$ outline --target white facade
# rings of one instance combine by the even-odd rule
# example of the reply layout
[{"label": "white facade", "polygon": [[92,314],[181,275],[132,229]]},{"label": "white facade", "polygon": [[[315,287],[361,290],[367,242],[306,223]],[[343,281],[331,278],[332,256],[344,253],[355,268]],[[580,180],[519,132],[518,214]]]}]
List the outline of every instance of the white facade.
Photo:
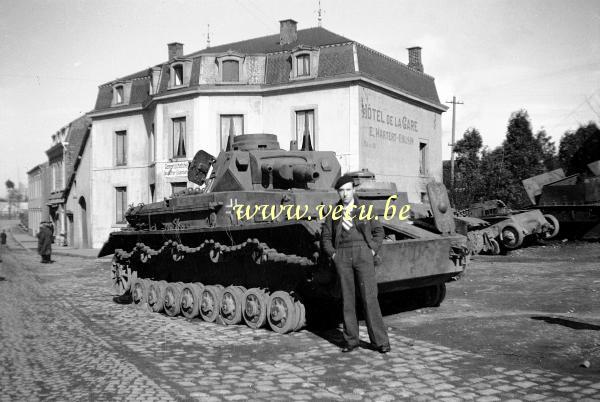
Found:
[{"label": "white facade", "polygon": [[[125,226],[116,215],[122,209],[122,198],[117,199],[117,192],[126,189],[126,204],[151,203],[153,186],[154,200],[158,201],[171,195],[171,183],[185,183],[188,187],[186,165],[200,149],[217,156],[221,145],[221,115],[243,115],[243,133],[272,133],[277,135],[282,149],[289,149],[290,140],[296,140],[296,111],[314,110],[314,147],[318,150],[334,150],[338,156],[343,172],[367,168],[377,175],[378,179],[396,182],[399,191],[407,191],[410,202],[420,202],[428,181],[442,179],[441,136],[441,112],[425,109],[387,92],[367,88],[355,82],[342,86],[316,86],[306,89],[272,93],[266,91],[254,95],[234,94],[197,94],[182,101],[176,98],[158,97],[150,107],[133,111],[93,116],[91,140],[91,203],[89,207],[93,226],[91,237],[93,247],[101,247],[110,232]],[[173,138],[173,120],[185,118],[185,158],[172,158]],[[118,166],[116,132],[126,132],[125,150],[126,163]]]}]

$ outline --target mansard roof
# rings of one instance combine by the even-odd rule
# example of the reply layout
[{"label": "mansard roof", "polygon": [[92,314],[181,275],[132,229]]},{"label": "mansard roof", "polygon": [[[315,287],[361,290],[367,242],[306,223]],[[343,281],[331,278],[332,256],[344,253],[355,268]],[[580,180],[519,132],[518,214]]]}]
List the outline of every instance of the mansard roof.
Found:
[{"label": "mansard roof", "polygon": [[[317,74],[313,82],[326,79],[353,77],[357,79],[366,78],[376,85],[383,84],[392,89],[433,106],[439,110],[448,109],[440,103],[433,77],[410,68],[405,64],[352,40],[321,27],[297,30],[297,41],[281,46],[279,34],[270,35],[207,48],[182,56],[192,62],[190,85],[184,88],[168,89],[169,61],[155,65],[162,69],[161,80],[156,95],[173,94],[180,92],[188,92],[192,89],[212,89],[225,88],[207,84],[199,84],[200,67],[203,57],[220,56],[231,51],[246,55],[265,57],[265,72],[264,83],[252,87],[258,91],[289,84],[296,84],[297,81],[290,79],[291,64],[289,61],[291,53],[300,46],[304,46],[319,49],[319,65]],[[153,97],[150,93],[151,67],[100,86],[95,111],[106,109],[117,110],[125,110],[143,106],[149,103]],[[131,97],[128,105],[111,107],[112,93],[112,86],[121,81],[128,81],[132,82]],[[228,85],[227,90],[241,87]],[[356,46],[356,53],[356,65],[353,51]]]}]

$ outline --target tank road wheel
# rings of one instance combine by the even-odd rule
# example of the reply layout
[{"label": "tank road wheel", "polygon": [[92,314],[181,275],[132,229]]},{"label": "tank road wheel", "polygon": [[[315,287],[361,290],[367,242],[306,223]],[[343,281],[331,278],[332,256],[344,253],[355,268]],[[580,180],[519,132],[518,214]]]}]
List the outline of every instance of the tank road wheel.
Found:
[{"label": "tank road wheel", "polygon": [[250,328],[257,329],[263,327],[267,322],[267,307],[269,296],[264,290],[257,288],[252,288],[245,291],[242,298],[244,307],[243,314],[243,318],[245,322]]},{"label": "tank road wheel", "polygon": [[445,283],[438,284],[429,286],[422,289],[422,299],[424,307],[439,307],[441,303],[445,298],[446,292],[446,288]]},{"label": "tank road wheel", "polygon": [[164,305],[164,298],[166,285],[166,281],[151,281],[148,288],[147,297],[147,301],[148,305],[153,312],[159,312],[163,311]]},{"label": "tank road wheel", "polygon": [[548,223],[552,226],[552,227],[551,231],[545,232],[545,239],[551,239],[557,236],[559,232],[560,228],[559,222],[558,222],[557,218],[550,214],[545,214],[544,217]]},{"label": "tank road wheel", "polygon": [[131,288],[131,269],[129,266],[125,267],[122,263],[117,262],[116,258],[113,258],[111,270],[112,287],[114,292],[119,296],[122,296],[128,292]]},{"label": "tank road wheel", "polygon": [[268,303],[268,321],[272,330],[278,333],[284,334],[293,331],[298,323],[296,317],[296,308],[291,296],[286,291],[275,291],[270,297]]},{"label": "tank road wheel", "polygon": [[210,322],[214,322],[219,314],[220,307],[223,290],[222,287],[209,285],[210,286],[206,286],[202,292],[200,308],[200,315],[205,321]]},{"label": "tank road wheel", "polygon": [[491,239],[489,240],[491,247],[491,249],[489,250],[492,255],[499,255],[501,251],[500,246],[497,240],[495,239]]},{"label": "tank road wheel", "polygon": [[243,296],[246,289],[239,286],[230,286],[224,289],[220,306],[220,311],[223,321],[228,325],[232,325],[240,323],[242,320],[242,313],[244,306],[244,301]]},{"label": "tank road wheel", "polygon": [[502,230],[502,242],[505,248],[510,249],[516,249],[522,245],[523,241],[523,234],[515,227],[511,225],[506,225]]},{"label": "tank road wheel", "polygon": [[166,314],[170,316],[174,316],[179,315],[182,302],[182,296],[183,284],[178,282],[179,283],[169,283],[166,287],[164,293],[164,309]]},{"label": "tank road wheel", "polygon": [[298,331],[303,328],[306,324],[305,312],[305,308],[302,302],[298,301],[295,302],[296,313],[297,323],[293,331]]},{"label": "tank road wheel", "polygon": [[444,299],[445,299],[446,293],[446,287],[445,283],[441,283],[437,285],[436,284],[435,289],[436,287],[435,296],[436,294],[434,307],[439,307]]},{"label": "tank road wheel", "polygon": [[201,301],[201,297],[204,286],[200,283],[189,283],[182,286],[181,305],[181,313],[187,318],[192,318],[196,317],[199,313],[199,308]]},{"label": "tank road wheel", "polygon": [[135,278],[131,285],[132,301],[135,306],[140,307],[144,306],[147,301],[147,295],[148,285],[146,280],[139,278]]}]

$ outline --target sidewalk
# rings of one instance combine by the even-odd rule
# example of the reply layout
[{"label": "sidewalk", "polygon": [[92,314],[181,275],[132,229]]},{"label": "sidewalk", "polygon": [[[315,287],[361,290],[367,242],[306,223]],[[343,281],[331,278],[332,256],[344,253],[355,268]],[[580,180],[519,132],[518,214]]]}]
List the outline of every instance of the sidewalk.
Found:
[{"label": "sidewalk", "polygon": [[[96,259],[100,249],[92,249],[94,248],[82,249],[52,245],[52,254],[78,257],[92,259]],[[12,227],[10,230],[10,234],[16,242],[26,249],[37,253],[37,246],[38,242],[36,238],[22,231],[16,227]]]}]

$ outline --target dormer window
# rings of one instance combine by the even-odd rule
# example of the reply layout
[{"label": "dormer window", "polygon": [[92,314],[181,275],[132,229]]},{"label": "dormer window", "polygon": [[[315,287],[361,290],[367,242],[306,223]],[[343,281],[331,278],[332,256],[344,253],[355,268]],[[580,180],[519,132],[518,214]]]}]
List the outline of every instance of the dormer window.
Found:
[{"label": "dormer window", "polygon": [[228,52],[215,58],[215,62],[217,63],[219,72],[218,79],[218,83],[231,84],[247,83],[247,79],[244,73],[244,62],[245,58],[242,54],[232,51],[228,51]]},{"label": "dormer window", "polygon": [[175,86],[179,86],[183,85],[184,80],[183,75],[183,65],[179,64],[172,66],[173,73],[174,85]]},{"label": "dormer window", "polygon": [[239,62],[235,60],[227,60],[222,62],[222,80],[225,82],[239,82]]},{"label": "dormer window", "polygon": [[182,58],[174,60],[169,66],[170,74],[168,85],[169,89],[189,86],[192,64],[192,59],[185,59]]},{"label": "dormer window", "polygon": [[318,69],[319,55],[319,48],[301,45],[293,49],[290,56],[291,60],[290,80],[298,80],[303,79],[316,78]]},{"label": "dormer window", "polygon": [[124,100],[124,89],[122,85],[120,85],[115,87],[115,103],[118,104],[122,104]]},{"label": "dormer window", "polygon": [[130,101],[132,83],[130,82],[118,81],[112,84],[112,97],[111,106],[117,106],[128,105]]},{"label": "dormer window", "polygon": [[303,54],[296,57],[297,75],[298,77],[303,76],[310,76],[310,55],[308,54]]}]

